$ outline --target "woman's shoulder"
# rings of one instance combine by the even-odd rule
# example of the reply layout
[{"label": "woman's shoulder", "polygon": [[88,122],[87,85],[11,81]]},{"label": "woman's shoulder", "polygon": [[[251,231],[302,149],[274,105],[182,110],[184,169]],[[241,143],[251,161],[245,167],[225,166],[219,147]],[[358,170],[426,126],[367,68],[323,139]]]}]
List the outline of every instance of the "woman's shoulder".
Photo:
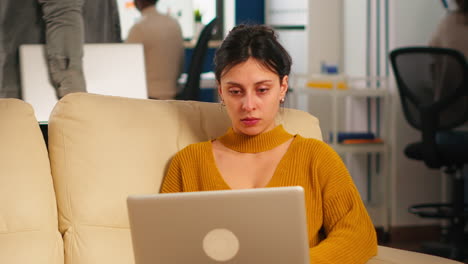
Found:
[{"label": "woman's shoulder", "polygon": [[326,160],[329,158],[338,156],[337,152],[327,143],[321,140],[313,138],[306,138],[299,135],[296,135],[294,142],[295,147],[301,150],[299,151],[302,155],[307,155],[313,160]]},{"label": "woman's shoulder", "polygon": [[332,186],[343,186],[350,182],[350,178],[349,173],[339,154],[327,143],[317,139],[305,138],[297,135],[297,149],[296,153],[302,157],[308,156],[306,158],[314,172],[313,175],[317,178],[319,183],[322,188],[327,188],[329,194]]}]

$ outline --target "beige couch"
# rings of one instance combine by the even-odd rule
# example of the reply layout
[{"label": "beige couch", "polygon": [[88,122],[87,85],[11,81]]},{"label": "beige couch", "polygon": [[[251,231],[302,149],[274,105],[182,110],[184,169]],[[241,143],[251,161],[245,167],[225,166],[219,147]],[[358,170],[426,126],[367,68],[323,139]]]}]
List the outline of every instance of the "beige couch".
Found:
[{"label": "beige couch", "polygon": [[[223,133],[229,125],[228,118],[219,104],[194,102],[142,100],[87,94],[73,94],[65,97],[57,104],[49,120],[49,146],[48,153],[31,106],[17,99],[0,99],[0,263],[11,264],[54,264],[58,263],[77,264],[123,264],[133,263],[132,248],[125,200],[128,194],[157,193],[169,160],[179,150],[188,144],[213,138]],[[298,132],[308,137],[322,138],[317,119],[304,112],[286,109],[279,119],[292,134]],[[457,263],[436,257],[383,247],[379,247],[379,254],[367,263]]]}]

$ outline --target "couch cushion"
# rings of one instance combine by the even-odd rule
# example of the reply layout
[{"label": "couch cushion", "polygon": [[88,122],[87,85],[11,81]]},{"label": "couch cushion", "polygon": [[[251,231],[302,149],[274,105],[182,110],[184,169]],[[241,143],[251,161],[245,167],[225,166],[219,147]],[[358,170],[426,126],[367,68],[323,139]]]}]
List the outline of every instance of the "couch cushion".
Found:
[{"label": "couch cushion", "polygon": [[[49,149],[53,176],[56,188],[59,211],[59,227],[64,236],[66,264],[85,263],[132,263],[133,259],[126,204],[126,199],[129,194],[157,193],[171,157],[178,151],[189,144],[215,138],[223,134],[231,124],[221,104],[196,102],[143,100],[88,94],[71,94],[66,96],[55,106],[49,121]],[[279,117],[279,121],[283,121],[285,129],[293,133],[301,132],[303,136],[321,138],[317,119],[307,113],[296,110],[285,109]]]},{"label": "couch cushion", "polygon": [[463,263],[443,258],[430,255],[413,252],[382,246],[378,246],[378,255],[369,260],[366,264],[415,264],[461,264]]},{"label": "couch cushion", "polygon": [[18,263],[25,264],[30,263],[43,264],[63,263],[63,240],[58,230],[57,215],[57,208],[46,146],[31,106],[23,101],[15,99],[0,99],[0,263]]}]

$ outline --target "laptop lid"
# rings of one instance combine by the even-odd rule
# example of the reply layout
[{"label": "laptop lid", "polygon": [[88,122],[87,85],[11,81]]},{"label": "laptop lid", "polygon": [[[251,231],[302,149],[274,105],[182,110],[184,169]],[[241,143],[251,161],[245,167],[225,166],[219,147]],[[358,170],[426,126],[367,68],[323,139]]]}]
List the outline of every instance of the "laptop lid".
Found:
[{"label": "laptop lid", "polygon": [[300,264],[309,263],[309,255],[304,196],[302,187],[277,187],[239,190],[143,195],[137,195],[129,196],[127,201],[133,246],[136,264],[159,263],[171,264],[180,263],[241,263]]}]

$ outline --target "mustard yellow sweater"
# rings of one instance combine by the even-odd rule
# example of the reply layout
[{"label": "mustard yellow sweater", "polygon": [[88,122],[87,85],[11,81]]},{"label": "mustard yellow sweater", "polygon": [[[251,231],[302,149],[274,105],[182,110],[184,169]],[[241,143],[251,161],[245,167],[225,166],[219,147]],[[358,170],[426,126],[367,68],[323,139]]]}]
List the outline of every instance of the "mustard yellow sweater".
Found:
[{"label": "mustard yellow sweater", "polygon": [[[356,263],[364,263],[377,253],[377,246],[375,230],[356,188],[345,166],[338,155],[327,144],[315,139],[307,139],[297,135],[293,136],[285,131],[281,125],[270,131],[254,137],[236,134],[231,128],[224,136],[217,139],[225,146],[240,152],[256,153],[272,149],[294,137],[289,148],[278,165],[274,174],[266,187],[297,186],[302,186],[305,192],[307,221],[311,263],[317,264],[324,263],[349,264]],[[211,141],[190,145],[176,154],[171,163],[161,188],[161,193],[174,192],[186,192],[220,190],[226,190],[230,189],[220,174],[216,166]],[[322,227],[325,233],[325,238],[318,233]]]}]

